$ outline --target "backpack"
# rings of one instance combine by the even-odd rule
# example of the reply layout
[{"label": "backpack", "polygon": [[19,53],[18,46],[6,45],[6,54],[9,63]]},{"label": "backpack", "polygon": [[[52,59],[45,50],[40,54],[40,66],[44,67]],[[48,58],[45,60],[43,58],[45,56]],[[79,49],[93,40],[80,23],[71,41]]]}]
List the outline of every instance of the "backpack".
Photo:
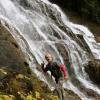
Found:
[{"label": "backpack", "polygon": [[60,67],[60,71],[63,73],[64,77],[65,80],[67,77],[67,69],[64,64],[60,64],[59,67]]}]

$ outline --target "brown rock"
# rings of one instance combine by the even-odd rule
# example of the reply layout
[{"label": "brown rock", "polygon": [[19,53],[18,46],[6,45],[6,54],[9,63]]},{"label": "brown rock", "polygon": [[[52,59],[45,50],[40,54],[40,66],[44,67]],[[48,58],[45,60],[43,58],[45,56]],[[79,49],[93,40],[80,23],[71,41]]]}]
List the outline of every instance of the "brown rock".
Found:
[{"label": "brown rock", "polygon": [[90,79],[94,81],[94,82],[99,84],[100,86],[100,60],[91,60],[93,61],[89,61],[87,66],[85,68],[86,71],[89,75]]}]

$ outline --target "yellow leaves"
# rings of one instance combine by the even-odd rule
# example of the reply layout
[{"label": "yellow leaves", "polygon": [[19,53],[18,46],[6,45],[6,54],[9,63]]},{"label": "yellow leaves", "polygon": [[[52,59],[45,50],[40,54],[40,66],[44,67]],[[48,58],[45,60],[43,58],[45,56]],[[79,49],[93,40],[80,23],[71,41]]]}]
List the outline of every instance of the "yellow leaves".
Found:
[{"label": "yellow leaves", "polygon": [[37,100],[44,100],[44,97],[43,99],[38,91],[35,92],[35,98],[36,96]]},{"label": "yellow leaves", "polygon": [[36,91],[35,94],[36,98],[39,99],[40,97],[40,93]]},{"label": "yellow leaves", "polygon": [[15,97],[12,95],[0,95],[0,100],[15,100]]},{"label": "yellow leaves", "polygon": [[51,95],[48,97],[52,100],[59,100],[58,96]]},{"label": "yellow leaves", "polygon": [[30,93],[26,98],[26,100],[36,100],[38,99],[34,98]]},{"label": "yellow leaves", "polygon": [[26,100],[24,99],[26,98],[24,93],[20,91],[17,92],[22,100]]},{"label": "yellow leaves", "polygon": [[29,94],[27,95],[26,100],[44,100],[44,98],[42,98],[40,93],[37,91],[35,91],[35,97],[31,94]]},{"label": "yellow leaves", "polygon": [[25,77],[21,74],[17,74],[19,75],[16,75],[16,79],[23,79]]}]

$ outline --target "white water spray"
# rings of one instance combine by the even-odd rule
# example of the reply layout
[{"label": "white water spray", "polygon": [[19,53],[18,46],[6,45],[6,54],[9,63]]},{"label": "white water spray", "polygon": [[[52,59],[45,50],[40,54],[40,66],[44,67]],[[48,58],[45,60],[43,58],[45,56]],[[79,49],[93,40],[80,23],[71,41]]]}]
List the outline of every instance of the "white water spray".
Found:
[{"label": "white water spray", "polygon": [[[38,63],[40,63],[43,61],[45,61],[44,57],[45,53],[50,52],[63,63],[65,63],[64,60],[63,56],[61,54],[58,49],[61,47],[57,48],[56,44],[60,44],[64,47],[65,47],[66,52],[68,52],[68,56],[71,64],[71,68],[75,74],[75,79],[77,79],[84,87],[92,90],[98,94],[100,94],[100,92],[99,88],[92,84],[91,81],[87,80],[87,74],[85,73],[83,64],[86,63],[89,59],[86,52],[73,38],[74,35],[74,37],[78,34],[84,35],[83,36],[83,37],[86,43],[90,49],[92,53],[96,59],[100,59],[100,45],[96,42],[92,33],[84,26],[78,25],[71,22],[68,19],[57,5],[53,4],[46,0],[41,0],[43,1],[37,0],[26,0],[22,2],[19,0],[12,0],[14,1],[8,0],[1,0],[0,3],[0,20],[3,20],[2,24],[7,28],[5,24],[3,23],[8,23],[10,27],[10,29],[8,29],[14,37],[18,42],[20,46],[26,55],[31,58],[31,62],[30,60],[29,63],[34,73],[36,73],[39,78],[40,79],[44,80],[49,86],[49,87],[53,86],[51,84],[47,82],[44,76],[41,72],[36,69],[37,67],[36,63],[37,62],[33,63],[33,58],[32,56],[33,54]],[[64,83],[64,87],[70,89],[80,96],[83,100],[88,100],[92,97],[88,98],[79,88],[79,87],[74,84],[71,80],[74,80],[72,79]],[[19,31],[18,32],[14,31],[15,29]],[[25,3],[25,7],[24,4],[22,3]]]}]

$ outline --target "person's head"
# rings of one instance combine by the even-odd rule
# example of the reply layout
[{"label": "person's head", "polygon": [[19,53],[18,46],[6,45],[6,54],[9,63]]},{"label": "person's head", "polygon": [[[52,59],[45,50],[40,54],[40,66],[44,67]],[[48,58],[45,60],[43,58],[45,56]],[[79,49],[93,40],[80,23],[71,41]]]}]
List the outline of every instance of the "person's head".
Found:
[{"label": "person's head", "polygon": [[45,56],[45,58],[48,62],[52,62],[53,60],[53,56],[49,53],[48,52]]}]

